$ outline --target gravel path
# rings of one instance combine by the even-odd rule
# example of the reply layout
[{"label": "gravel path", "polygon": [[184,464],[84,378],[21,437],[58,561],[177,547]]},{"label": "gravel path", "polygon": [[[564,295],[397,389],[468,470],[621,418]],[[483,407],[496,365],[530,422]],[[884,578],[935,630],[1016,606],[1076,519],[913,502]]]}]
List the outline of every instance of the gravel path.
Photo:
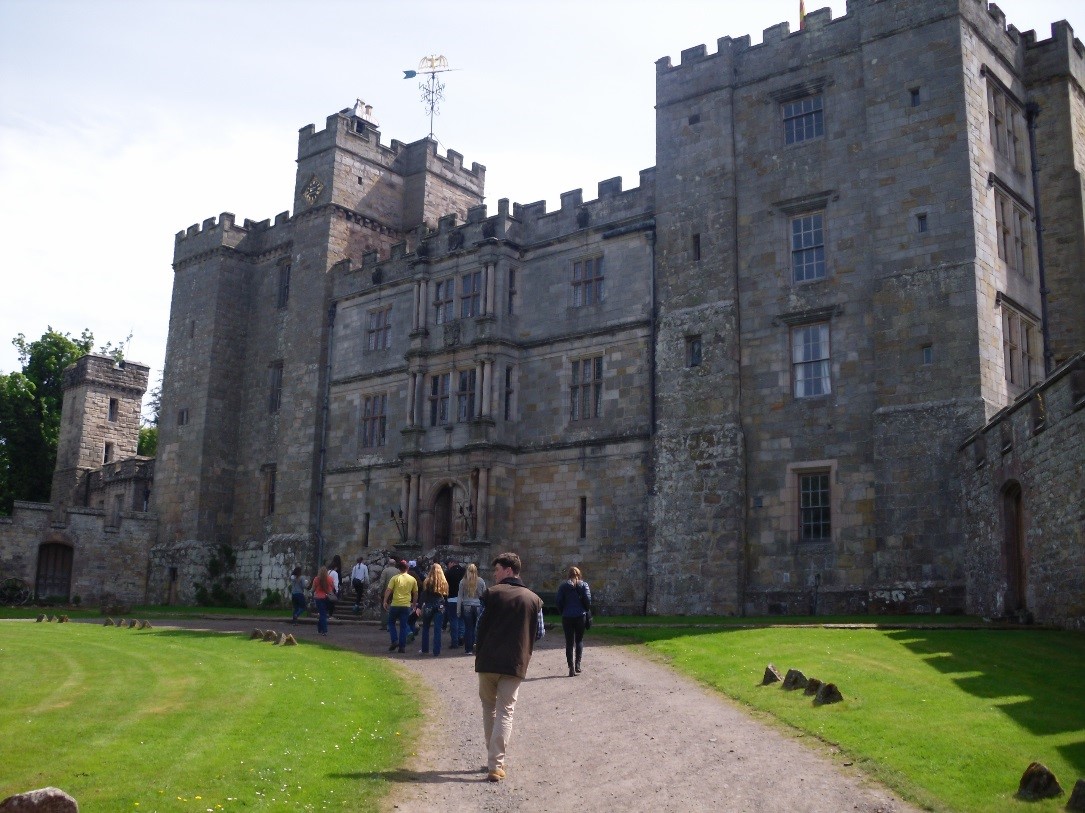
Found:
[{"label": "gravel path", "polygon": [[[387,633],[368,623],[333,623],[327,643],[393,660],[430,689],[429,731],[422,735],[414,763],[391,778],[398,783],[385,807],[400,813],[482,813],[516,811],[535,813],[575,813],[730,811],[802,811],[810,813],[911,813],[918,810],[865,781],[857,769],[834,763],[822,746],[816,750],[747,716],[734,704],[626,647],[602,644],[589,633],[581,676],[568,678],[560,626],[537,644],[528,677],[520,688],[505,782],[485,782],[485,754],[473,657],[447,650],[439,657],[417,654],[417,640],[407,655],[387,654]],[[267,620],[169,621],[169,625],[247,632]],[[273,626],[303,639],[318,640],[313,624]]]}]

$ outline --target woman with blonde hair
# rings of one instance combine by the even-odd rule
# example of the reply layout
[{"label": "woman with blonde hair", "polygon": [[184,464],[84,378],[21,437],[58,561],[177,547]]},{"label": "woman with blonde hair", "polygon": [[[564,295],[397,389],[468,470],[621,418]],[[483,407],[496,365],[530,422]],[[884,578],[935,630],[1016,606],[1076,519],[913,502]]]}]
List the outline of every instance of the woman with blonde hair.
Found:
[{"label": "woman with blonde hair", "polygon": [[466,654],[473,654],[476,636],[476,628],[481,609],[481,603],[480,598],[487,588],[484,580],[478,576],[478,567],[473,563],[468,565],[466,573],[460,583],[458,591],[457,612],[463,620],[464,634],[464,646]]},{"label": "woman with blonde hair", "polygon": [[567,570],[567,580],[560,585],[557,595],[557,607],[562,617],[562,623],[566,644],[566,654],[570,677],[574,677],[580,673],[583,650],[583,638],[586,625],[587,615],[591,608],[591,596],[589,584],[582,579],[579,567],[573,566]]},{"label": "woman with blonde hair", "polygon": [[428,654],[431,626],[434,630],[433,639],[433,656],[440,656],[442,641],[441,632],[448,593],[448,585],[443,569],[439,563],[433,562],[423,583],[420,598],[422,612],[422,641],[420,654]]},{"label": "woman with blonde hair", "polygon": [[327,636],[328,630],[329,601],[334,599],[333,583],[327,567],[322,566],[313,581],[311,586],[318,611],[318,619],[317,630],[320,635]]}]

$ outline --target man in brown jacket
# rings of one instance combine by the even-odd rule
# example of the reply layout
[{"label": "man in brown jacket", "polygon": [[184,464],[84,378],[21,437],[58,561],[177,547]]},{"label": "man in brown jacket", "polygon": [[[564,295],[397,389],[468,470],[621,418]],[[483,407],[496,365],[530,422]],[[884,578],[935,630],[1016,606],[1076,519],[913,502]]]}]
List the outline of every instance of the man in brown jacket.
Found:
[{"label": "man in brown jacket", "polygon": [[505,777],[505,751],[511,735],[514,708],[520,683],[526,675],[535,642],[545,634],[541,599],[520,581],[521,560],[517,554],[506,551],[493,560],[493,585],[486,590],[481,598],[484,610],[480,619],[477,633],[475,670],[479,677],[479,694],[482,705],[484,729],[488,752],[487,766],[489,782],[497,782]]}]

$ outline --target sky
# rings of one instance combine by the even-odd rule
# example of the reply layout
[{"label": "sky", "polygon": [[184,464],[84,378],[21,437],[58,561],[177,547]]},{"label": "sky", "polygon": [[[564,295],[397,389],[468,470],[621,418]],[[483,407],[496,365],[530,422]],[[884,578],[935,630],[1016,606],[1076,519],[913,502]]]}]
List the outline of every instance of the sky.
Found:
[{"label": "sky", "polygon": [[[292,208],[298,129],[363,100],[373,106],[385,143],[423,139],[430,130],[417,79],[402,78],[425,56],[443,54],[451,67],[433,131],[441,152],[451,149],[486,167],[486,202],[494,212],[499,199],[558,207],[560,193],[582,187],[585,200],[595,199],[598,181],[621,175],[626,189],[639,185],[638,171],[654,165],[655,61],[668,56],[678,65],[681,51],[703,43],[714,54],[718,37],[748,35],[759,44],[763,29],[787,20],[798,31],[799,0],[666,0],[459,0],[66,0],[0,0],[0,374],[21,368],[11,339],[21,333],[35,340],[49,327],[78,336],[85,327],[93,332],[96,346],[126,343],[126,358],[151,366],[151,386],[161,377],[169,318],[174,234],[225,210],[257,222]],[[1085,0],[1000,0],[1009,23],[1047,39],[1052,21],[1066,19],[1085,37]],[[846,2],[807,0],[807,12],[829,5],[834,19],[846,13]]]}]

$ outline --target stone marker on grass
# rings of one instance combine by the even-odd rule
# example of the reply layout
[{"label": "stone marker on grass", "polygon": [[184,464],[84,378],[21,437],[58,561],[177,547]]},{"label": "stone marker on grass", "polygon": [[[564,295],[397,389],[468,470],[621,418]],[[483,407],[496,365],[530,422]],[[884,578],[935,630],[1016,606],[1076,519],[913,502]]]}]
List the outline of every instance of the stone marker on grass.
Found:
[{"label": "stone marker on grass", "polygon": [[1017,794],[1018,798],[1025,800],[1036,800],[1056,797],[1063,794],[1063,790],[1053,772],[1040,762],[1032,762],[1025,771],[1021,778]]},{"label": "stone marker on grass", "polygon": [[800,670],[790,668],[787,672],[783,681],[782,688],[789,691],[804,688],[808,685],[808,680]]},{"label": "stone marker on grass", "polygon": [[278,638],[278,634],[273,630],[268,629],[264,634],[263,640],[266,642],[275,642]]},{"label": "stone marker on grass", "polygon": [[79,807],[75,799],[62,790],[54,787],[47,787],[20,794],[9,796],[0,803],[0,813],[78,813]]},{"label": "stone marker on grass", "polygon": [[780,673],[774,665],[770,663],[766,667],[763,678],[760,685],[769,685],[778,682],[782,680]]},{"label": "stone marker on grass", "polygon": [[1070,798],[1066,806],[1066,810],[1078,813],[1085,813],[1085,779],[1078,779],[1071,794]]},{"label": "stone marker on grass", "polygon": [[824,683],[818,690],[813,703],[815,706],[841,702],[843,701],[843,697],[835,683]]},{"label": "stone marker on grass", "polygon": [[804,695],[816,695],[820,688],[822,687],[823,683],[820,679],[814,678],[809,678],[804,691]]}]

